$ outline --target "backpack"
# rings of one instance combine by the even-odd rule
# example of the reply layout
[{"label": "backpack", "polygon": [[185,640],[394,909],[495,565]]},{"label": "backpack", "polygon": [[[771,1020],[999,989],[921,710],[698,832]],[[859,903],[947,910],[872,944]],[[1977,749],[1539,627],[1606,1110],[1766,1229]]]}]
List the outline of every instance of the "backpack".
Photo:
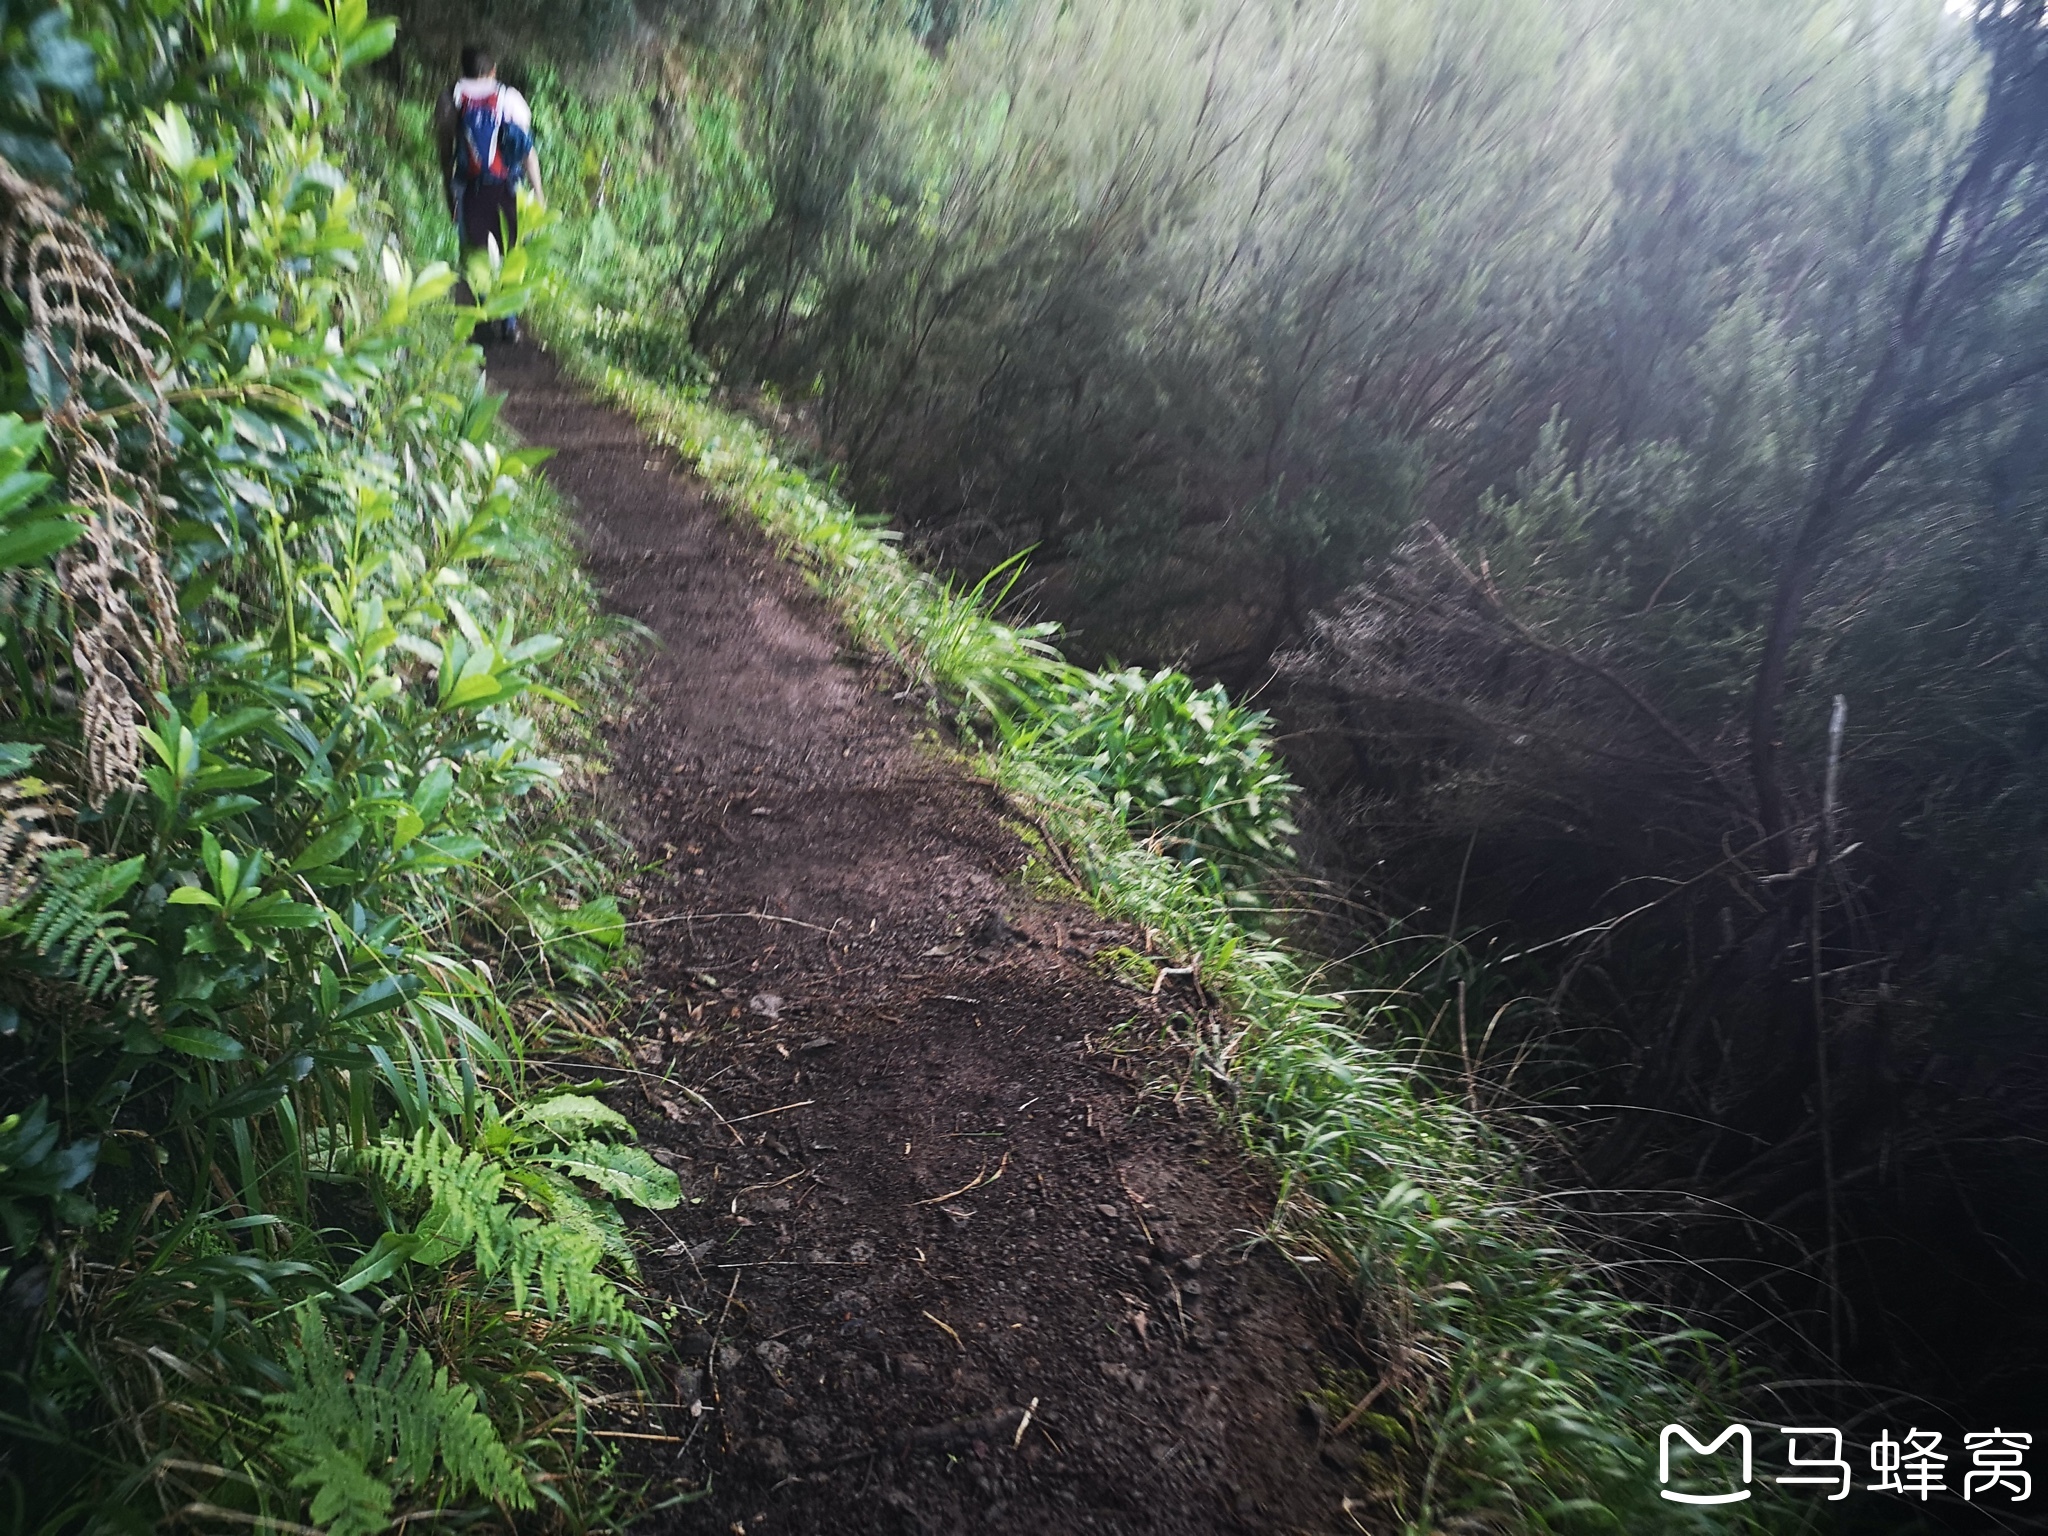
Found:
[{"label": "backpack", "polygon": [[526,157],[532,146],[531,137],[523,128],[505,118],[501,109],[501,91],[495,88],[485,93],[457,98],[461,128],[460,180],[494,186],[516,182],[521,178]]}]

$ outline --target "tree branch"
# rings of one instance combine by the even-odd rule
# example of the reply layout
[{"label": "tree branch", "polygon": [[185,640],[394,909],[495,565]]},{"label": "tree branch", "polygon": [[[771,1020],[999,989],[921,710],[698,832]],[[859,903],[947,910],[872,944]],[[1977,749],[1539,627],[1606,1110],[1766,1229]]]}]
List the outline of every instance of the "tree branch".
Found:
[{"label": "tree branch", "polygon": [[1627,680],[1601,664],[1542,637],[1510,611],[1489,582],[1469,570],[1434,523],[1423,524],[1445,560],[1495,617],[1528,647],[1595,678],[1626,701],[1702,771],[1719,794],[1747,820],[1752,818],[1747,802],[1726,781],[1719,767],[1671,720]]}]

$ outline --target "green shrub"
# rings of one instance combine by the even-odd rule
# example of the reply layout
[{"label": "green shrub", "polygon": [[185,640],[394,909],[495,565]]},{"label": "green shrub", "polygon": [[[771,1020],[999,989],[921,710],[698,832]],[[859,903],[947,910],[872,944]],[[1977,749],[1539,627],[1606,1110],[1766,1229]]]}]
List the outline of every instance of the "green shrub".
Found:
[{"label": "green shrub", "polygon": [[78,2],[15,8],[0,31],[0,58],[20,86],[0,108],[0,222],[18,263],[0,307],[0,1181],[1,1503],[20,1532],[328,1527],[362,1535],[425,1516],[473,1522],[531,1508],[586,1521],[612,1493],[585,1475],[585,1375],[597,1360],[634,1372],[652,1346],[615,1204],[672,1205],[678,1190],[595,1100],[555,1095],[531,1061],[573,980],[598,985],[623,948],[601,833],[569,794],[587,738],[569,691],[601,680],[617,651],[532,473],[541,455],[503,445],[469,331],[528,300],[546,235],[507,258],[478,309],[451,303],[452,272],[406,262],[343,172],[332,141],[351,71],[392,45],[363,0],[180,7]]},{"label": "green shrub", "polygon": [[1081,674],[1044,696],[1011,740],[1012,749],[1079,778],[1104,797],[1134,829],[1151,833],[1182,863],[1204,869],[1217,885],[1242,885],[1266,867],[1291,855],[1284,840],[1297,830],[1287,815],[1296,789],[1271,747],[1266,714],[1234,705],[1220,686],[1200,688],[1184,672],[1127,670]]}]

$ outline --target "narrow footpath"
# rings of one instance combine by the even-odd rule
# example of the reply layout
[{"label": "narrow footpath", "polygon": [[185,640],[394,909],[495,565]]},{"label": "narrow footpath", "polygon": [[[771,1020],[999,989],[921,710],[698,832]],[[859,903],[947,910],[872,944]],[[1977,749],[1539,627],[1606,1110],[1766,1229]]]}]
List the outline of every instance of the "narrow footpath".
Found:
[{"label": "narrow footpath", "polygon": [[558,451],[547,472],[576,505],[589,567],[613,607],[652,628],[627,717],[612,722],[607,805],[648,866],[626,893],[645,961],[633,1075],[613,1098],[683,1181],[685,1205],[639,1224],[647,1289],[677,1302],[677,1363],[658,1420],[616,1420],[624,1475],[654,1480],[656,1501],[709,1487],[637,1525],[637,1531],[777,1533],[1336,1532],[1362,1529],[1341,1512],[1346,1486],[1304,1406],[1319,1350],[1342,1345],[1326,1303],[1259,1234],[1271,1199],[1196,1096],[1172,1092],[1186,1066],[1161,1035],[1170,1003],[1116,981],[1096,956],[1143,939],[1077,906],[1036,898],[1019,878],[1029,857],[998,796],[936,744],[919,708],[893,699],[885,670],[848,651],[831,614],[757,532],[712,509],[672,453],[652,447],[628,417],[583,397],[537,349],[494,354],[492,386],[510,391],[505,417],[530,440]]}]

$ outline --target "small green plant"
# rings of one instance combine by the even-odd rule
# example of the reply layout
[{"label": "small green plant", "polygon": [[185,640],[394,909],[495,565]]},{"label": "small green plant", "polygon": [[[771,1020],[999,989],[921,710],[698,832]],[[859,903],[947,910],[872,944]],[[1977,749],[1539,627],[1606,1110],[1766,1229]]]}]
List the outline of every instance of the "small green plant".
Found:
[{"label": "small green plant", "polygon": [[1296,789],[1271,747],[1267,715],[1233,704],[1221,686],[1200,687],[1183,672],[1126,670],[1078,675],[1036,699],[1034,711],[1010,735],[1010,750],[1086,781],[1136,831],[1153,834],[1179,862],[1199,870],[1218,889],[1245,886],[1273,864],[1291,856],[1285,840],[1297,830],[1287,816]]},{"label": "small green plant", "polygon": [[[411,1229],[388,1233],[341,1284],[350,1290],[392,1274],[403,1261],[437,1268],[466,1257],[484,1281],[505,1291],[515,1312],[535,1306],[561,1318],[631,1337],[640,1327],[627,1298],[600,1267],[622,1248],[615,1214],[608,1215],[565,1174],[581,1177],[608,1195],[661,1209],[676,1204],[675,1179],[636,1147],[586,1140],[538,1147],[517,1134],[528,1122],[516,1120],[486,1129],[484,1141],[493,1151],[463,1146],[445,1126],[424,1127],[408,1137],[382,1139],[361,1154],[361,1161],[398,1200],[424,1203],[425,1209]],[[507,1196],[516,1193],[545,1213],[545,1219],[521,1214]]]},{"label": "small green plant", "polygon": [[292,1386],[267,1398],[269,1422],[277,1432],[277,1455],[292,1472],[291,1486],[311,1492],[308,1514],[333,1536],[374,1536],[388,1528],[399,1492],[436,1494],[434,1505],[473,1494],[514,1509],[532,1509],[535,1499],[471,1388],[450,1379],[449,1371],[400,1333],[386,1346],[386,1329],[377,1326],[357,1358],[335,1348],[317,1307],[303,1303],[298,1312],[299,1338],[285,1349],[284,1362]]}]

